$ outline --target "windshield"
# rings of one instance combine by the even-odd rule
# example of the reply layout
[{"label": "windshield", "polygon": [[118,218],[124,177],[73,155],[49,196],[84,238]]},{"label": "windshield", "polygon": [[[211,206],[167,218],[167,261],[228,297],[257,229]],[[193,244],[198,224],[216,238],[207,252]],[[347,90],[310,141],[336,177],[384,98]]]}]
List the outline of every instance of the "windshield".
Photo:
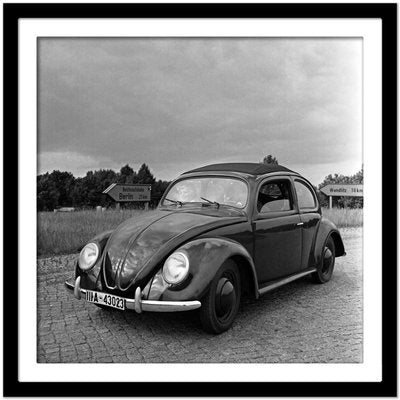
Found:
[{"label": "windshield", "polygon": [[228,205],[243,209],[247,202],[248,191],[247,186],[244,182],[238,179],[218,177],[200,177],[196,178],[184,179],[177,182],[170,188],[165,197],[162,205],[180,205],[188,203],[194,203],[198,202],[205,203],[212,203],[216,202],[220,205]]}]

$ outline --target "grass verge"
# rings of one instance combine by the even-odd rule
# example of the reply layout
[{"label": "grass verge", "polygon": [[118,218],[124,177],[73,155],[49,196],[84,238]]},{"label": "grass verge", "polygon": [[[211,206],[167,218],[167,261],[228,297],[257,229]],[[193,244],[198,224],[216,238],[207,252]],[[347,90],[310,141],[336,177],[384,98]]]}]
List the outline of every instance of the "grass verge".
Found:
[{"label": "grass verge", "polygon": [[[105,212],[87,211],[82,211],[67,213],[62,213],[42,212],[38,213],[37,252],[38,256],[43,256],[61,254],[67,254],[77,252],[78,248],[83,245],[94,236],[104,231],[116,228],[121,222],[131,217],[138,216],[146,211],[134,210],[122,210],[120,211],[110,210]],[[322,213],[340,228],[357,227],[362,226],[363,220],[363,216],[362,209],[323,209]]]},{"label": "grass verge", "polygon": [[103,212],[89,211],[82,211],[66,213],[60,212],[56,213],[50,212],[39,212],[37,220],[37,256],[61,254],[65,254],[77,252],[78,248],[83,245],[94,236],[102,232],[116,228],[123,221],[133,216],[142,214],[146,211],[134,210],[123,210],[119,211],[113,210]]},{"label": "grass verge", "polygon": [[363,227],[363,209],[357,209],[335,208],[330,209],[324,208],[322,210],[322,214],[330,220],[337,225],[338,228]]}]

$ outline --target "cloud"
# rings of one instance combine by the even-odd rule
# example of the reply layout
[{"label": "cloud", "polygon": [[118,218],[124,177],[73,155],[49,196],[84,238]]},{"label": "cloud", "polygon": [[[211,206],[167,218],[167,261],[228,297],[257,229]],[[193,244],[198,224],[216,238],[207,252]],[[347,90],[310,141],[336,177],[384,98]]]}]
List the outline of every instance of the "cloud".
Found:
[{"label": "cloud", "polygon": [[57,151],[53,152],[40,152],[38,158],[38,172],[41,173],[48,171],[50,172],[54,170],[67,171],[74,171],[76,176],[82,176],[86,175],[86,172],[90,170],[114,168],[115,167],[109,159],[102,159],[96,158],[76,152],[62,151]]},{"label": "cloud", "polygon": [[[285,165],[314,165],[320,167],[343,163],[361,165],[362,127],[361,92],[361,39],[113,39],[43,39],[39,40],[39,154],[80,154],[74,167],[71,162],[72,173],[85,168],[85,158],[101,166],[104,161],[118,169],[125,163],[135,164],[148,163],[158,178],[172,179],[172,173],[216,161],[259,161],[265,154],[273,154]],[[327,170],[326,174],[341,171]]]}]

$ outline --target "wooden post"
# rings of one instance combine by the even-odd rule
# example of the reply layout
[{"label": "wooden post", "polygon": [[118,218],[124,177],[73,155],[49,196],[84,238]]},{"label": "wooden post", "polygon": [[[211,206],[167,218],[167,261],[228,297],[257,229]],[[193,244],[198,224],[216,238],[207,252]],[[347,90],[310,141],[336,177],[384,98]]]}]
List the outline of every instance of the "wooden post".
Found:
[{"label": "wooden post", "polygon": [[149,211],[148,210],[149,203],[147,202],[145,202],[145,211]]},{"label": "wooden post", "polygon": [[332,197],[334,196],[329,196],[329,209],[332,209]]},{"label": "wooden post", "polygon": [[120,203],[118,202],[116,202],[116,210],[119,211],[120,209]]}]

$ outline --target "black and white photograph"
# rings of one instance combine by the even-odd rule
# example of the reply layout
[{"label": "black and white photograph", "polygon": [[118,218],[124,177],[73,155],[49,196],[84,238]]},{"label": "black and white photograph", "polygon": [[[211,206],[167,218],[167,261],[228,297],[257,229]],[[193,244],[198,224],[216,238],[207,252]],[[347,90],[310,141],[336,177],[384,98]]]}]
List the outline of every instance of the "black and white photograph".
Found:
[{"label": "black and white photograph", "polygon": [[38,362],[49,363],[227,363],[361,363],[363,354],[362,305],[363,258],[362,253],[363,196],[362,121],[362,38],[38,38],[38,46],[38,328]]},{"label": "black and white photograph", "polygon": [[[24,17],[18,21],[18,210],[18,328],[18,382],[38,382],[42,394],[47,383],[67,383],[65,394],[82,394],[74,383],[140,383],[136,397],[152,383],[181,384],[185,394],[193,383],[277,384],[274,394],[291,393],[276,391],[283,383],[311,385],[303,394],[313,394],[312,384],[382,382],[387,327],[388,297],[396,298],[383,265],[385,241],[381,197],[390,176],[384,154],[391,140],[387,135],[393,103],[384,89],[391,74],[386,57],[388,48],[379,41],[388,35],[387,20],[354,18],[350,20],[286,18],[275,11],[275,18],[256,17],[256,5],[250,18],[234,19],[226,6],[226,19],[196,9],[174,20],[175,7],[126,6],[127,18],[115,11],[102,20],[105,10],[124,10],[105,6],[94,8],[93,18],[73,19],[67,6],[51,8],[44,19]],[[111,385],[102,395],[116,393]],[[169,9],[171,19],[159,13]],[[255,386],[253,395],[265,393]],[[5,282],[14,280],[8,270]],[[8,16],[19,9],[9,7]],[[5,107],[5,120],[12,118]],[[216,394],[209,387],[203,394]],[[226,394],[236,394],[232,385]],[[245,396],[245,387],[236,388]]]}]

